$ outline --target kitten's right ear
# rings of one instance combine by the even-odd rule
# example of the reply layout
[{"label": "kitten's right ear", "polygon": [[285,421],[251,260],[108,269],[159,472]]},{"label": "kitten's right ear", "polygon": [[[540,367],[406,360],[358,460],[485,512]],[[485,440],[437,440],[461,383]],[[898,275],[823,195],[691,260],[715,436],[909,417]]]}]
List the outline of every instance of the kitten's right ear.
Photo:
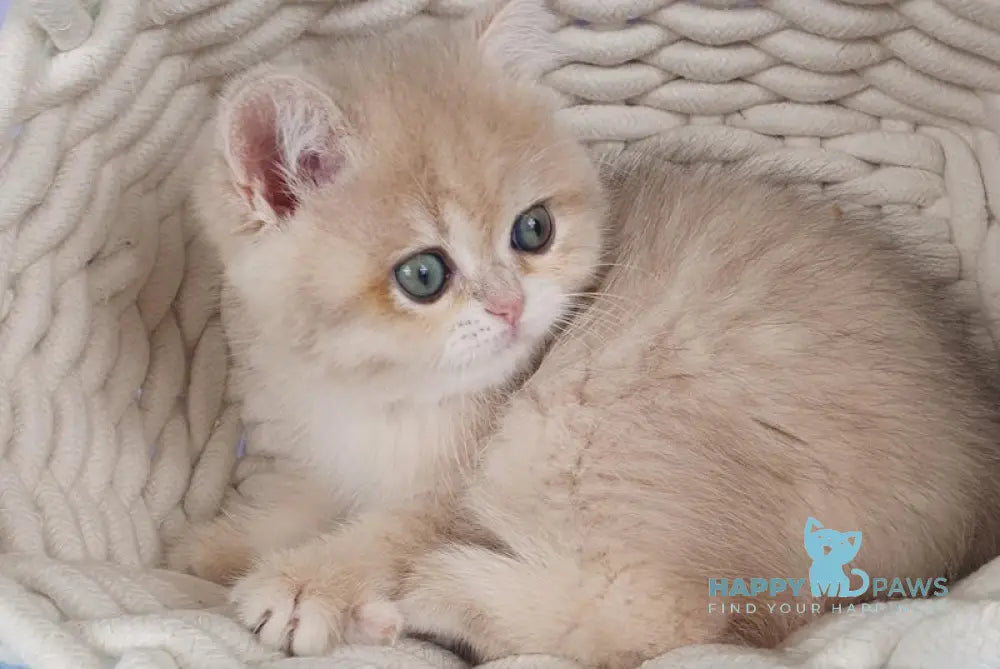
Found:
[{"label": "kitten's right ear", "polygon": [[243,80],[223,100],[220,116],[220,130],[223,134],[225,156],[236,190],[250,211],[250,215],[258,226],[275,225],[294,214],[304,194],[333,180],[345,164],[349,134],[345,119],[336,104],[316,86],[295,75],[270,72]]},{"label": "kitten's right ear", "polygon": [[561,23],[557,15],[548,8],[546,0],[492,0],[492,4],[472,17],[480,50],[486,59],[498,65],[514,78],[537,80],[549,71],[571,60],[571,54],[557,40],[553,33]]}]

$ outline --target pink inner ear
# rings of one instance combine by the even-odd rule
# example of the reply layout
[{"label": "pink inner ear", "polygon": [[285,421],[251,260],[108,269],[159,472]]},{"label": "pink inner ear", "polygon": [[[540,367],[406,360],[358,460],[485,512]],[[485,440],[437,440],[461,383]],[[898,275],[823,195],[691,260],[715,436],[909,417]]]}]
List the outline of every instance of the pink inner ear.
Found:
[{"label": "pink inner ear", "polygon": [[285,218],[293,214],[300,204],[300,195],[296,190],[306,184],[315,186],[331,181],[342,163],[342,158],[334,147],[333,128],[324,128],[325,141],[321,148],[304,148],[290,166],[286,164],[287,158],[281,150],[282,129],[278,127],[278,110],[274,98],[265,94],[249,98],[233,111],[230,133],[230,151],[237,164],[236,174],[252,203],[255,194],[261,196],[279,218]]},{"label": "pink inner ear", "polygon": [[278,145],[277,111],[273,102],[265,96],[245,101],[233,115],[233,125],[231,129],[231,146],[251,194],[259,193],[279,217],[285,217],[293,213],[298,204],[297,198],[291,189]]},{"label": "pink inner ear", "polygon": [[292,215],[300,202],[287,180],[287,174],[282,168],[280,155],[275,145],[262,168],[263,172],[263,194],[266,200],[278,216],[282,218]]},{"label": "pink inner ear", "polygon": [[342,152],[334,148],[335,137],[333,131],[328,141],[326,153],[314,151],[306,151],[299,157],[297,173],[299,177],[314,185],[319,185],[331,182],[336,174],[343,166],[345,161]]}]

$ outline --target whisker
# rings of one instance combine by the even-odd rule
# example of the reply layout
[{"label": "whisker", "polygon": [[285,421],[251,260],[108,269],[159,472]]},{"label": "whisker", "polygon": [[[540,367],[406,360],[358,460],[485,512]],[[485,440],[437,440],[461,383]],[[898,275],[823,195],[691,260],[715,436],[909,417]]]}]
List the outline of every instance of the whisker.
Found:
[{"label": "whisker", "polygon": [[565,326],[560,337],[564,341],[580,340],[587,338],[595,338],[604,346],[618,334],[614,323],[609,322],[605,319],[598,318],[585,322],[566,320],[561,323]]},{"label": "whisker", "polygon": [[586,292],[582,293],[567,293],[565,297],[574,298],[584,298],[598,300],[602,300],[624,302],[633,305],[638,305],[639,301],[629,297],[610,293],[590,292]]},{"label": "whisker", "polygon": [[653,272],[640,266],[628,263],[610,262],[605,263],[597,263],[593,266],[600,268],[617,268],[640,273],[651,278],[656,278]]}]

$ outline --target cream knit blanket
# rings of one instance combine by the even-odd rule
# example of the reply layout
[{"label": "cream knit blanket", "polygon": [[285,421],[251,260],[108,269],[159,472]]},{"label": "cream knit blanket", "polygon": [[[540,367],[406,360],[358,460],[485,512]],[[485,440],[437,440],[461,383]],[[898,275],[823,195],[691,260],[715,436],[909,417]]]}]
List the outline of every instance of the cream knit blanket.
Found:
[{"label": "cream knit blanket", "polygon": [[[198,610],[224,601],[214,586],[150,570],[160,560],[162,541],[220,508],[236,458],[240,408],[227,393],[226,358],[210,252],[192,234],[185,199],[191,151],[219,80],[283,49],[305,34],[345,35],[464,12],[479,0],[16,0],[0,32],[0,553],[0,661],[23,661],[33,668],[136,667],[321,666],[277,659],[221,613]],[[758,170],[831,190],[860,204],[905,216],[902,232],[920,245],[935,272],[969,311],[983,310],[994,342],[1000,339],[1000,5],[993,0],[556,0],[567,24],[555,35],[576,52],[576,62],[549,74],[548,82],[565,96],[565,115],[583,139],[602,149],[633,141],[657,142],[677,160],[745,161]],[[905,658],[887,666],[944,666],[927,649],[938,646],[996,652],[1000,565],[965,594],[920,606],[921,611],[853,619],[843,615],[809,629],[808,652],[828,653],[813,666],[878,666],[895,651]],[[406,647],[394,650],[346,649],[322,667],[459,666],[435,649]],[[688,649],[650,667],[717,667],[733,650]],[[806,666],[799,656],[741,655],[747,667]],[[499,664],[504,667],[558,666],[527,658]]]}]

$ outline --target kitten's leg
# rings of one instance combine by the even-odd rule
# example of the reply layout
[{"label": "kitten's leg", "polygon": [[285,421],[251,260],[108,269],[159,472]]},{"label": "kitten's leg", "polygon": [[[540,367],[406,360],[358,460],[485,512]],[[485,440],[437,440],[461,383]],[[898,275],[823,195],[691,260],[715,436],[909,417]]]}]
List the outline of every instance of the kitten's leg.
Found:
[{"label": "kitten's leg", "polygon": [[399,605],[409,631],[467,643],[484,662],[520,653],[544,653],[567,657],[584,664],[615,668],[630,668],[673,647],[722,638],[727,621],[723,615],[708,615],[706,585],[665,579],[661,564],[635,562],[618,570],[609,570],[601,558],[584,565],[578,558],[543,549],[529,558],[516,558],[479,547],[452,545],[420,557],[407,581]]},{"label": "kitten's leg", "polygon": [[397,592],[401,576],[417,555],[439,536],[438,512],[427,508],[403,513],[375,512],[363,514],[355,521],[335,532],[321,536],[299,547],[270,554],[257,562],[251,572],[234,586],[231,597],[240,620],[257,634],[264,644],[282,648],[294,655],[318,655],[341,643],[392,644],[402,630],[403,621],[397,607],[389,601]]},{"label": "kitten's leg", "polygon": [[169,569],[188,572],[223,585],[230,585],[239,577],[246,574],[255,558],[280,549],[294,546],[330,528],[337,517],[333,504],[324,494],[299,476],[269,472],[257,475],[261,479],[252,483],[263,493],[247,497],[239,497],[227,504],[216,518],[192,525],[167,552],[166,562]]},{"label": "kitten's leg", "polygon": [[242,512],[236,511],[237,515],[230,516],[224,511],[222,515],[212,520],[192,525],[166,553],[166,566],[171,570],[190,573],[210,581],[224,585],[230,584],[249,567],[253,556],[253,550],[247,536],[248,530],[244,525]]}]

